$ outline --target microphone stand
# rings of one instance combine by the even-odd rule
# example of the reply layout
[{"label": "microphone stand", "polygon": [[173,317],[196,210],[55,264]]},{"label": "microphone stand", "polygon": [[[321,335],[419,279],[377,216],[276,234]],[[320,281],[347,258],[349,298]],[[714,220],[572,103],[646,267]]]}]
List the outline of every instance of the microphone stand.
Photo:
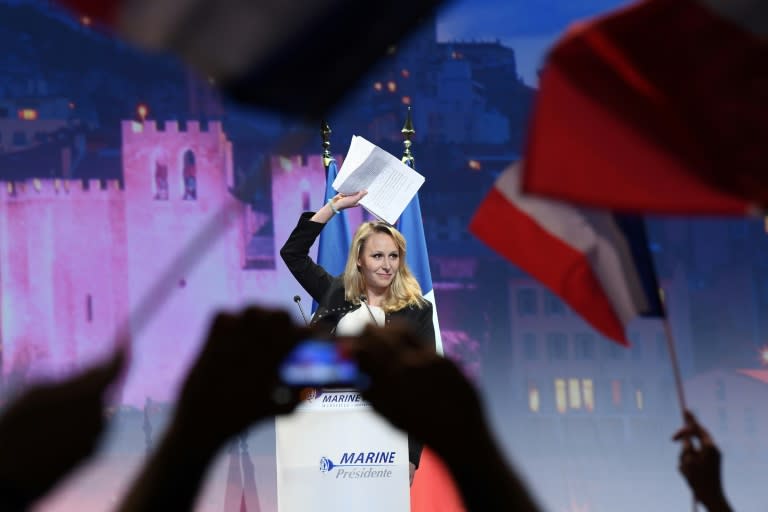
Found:
[{"label": "microphone stand", "polygon": [[306,326],[308,327],[310,324],[304,311],[301,304],[301,298],[299,295],[295,295],[293,298],[294,301],[297,305]]},{"label": "microphone stand", "polygon": [[371,310],[369,306],[368,305],[368,299],[366,295],[365,294],[361,294],[359,298],[361,302],[365,307],[368,312],[371,319],[374,325],[378,327],[378,323]]}]

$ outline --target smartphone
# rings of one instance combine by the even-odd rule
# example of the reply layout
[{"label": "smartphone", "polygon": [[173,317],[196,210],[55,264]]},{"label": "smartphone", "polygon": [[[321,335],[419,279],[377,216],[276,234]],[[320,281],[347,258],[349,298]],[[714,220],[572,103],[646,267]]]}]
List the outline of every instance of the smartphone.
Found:
[{"label": "smartphone", "polygon": [[356,363],[352,360],[339,343],[329,339],[308,339],[301,342],[289,354],[280,366],[279,373],[280,378],[284,384],[294,387],[351,387],[359,380],[359,371]]}]

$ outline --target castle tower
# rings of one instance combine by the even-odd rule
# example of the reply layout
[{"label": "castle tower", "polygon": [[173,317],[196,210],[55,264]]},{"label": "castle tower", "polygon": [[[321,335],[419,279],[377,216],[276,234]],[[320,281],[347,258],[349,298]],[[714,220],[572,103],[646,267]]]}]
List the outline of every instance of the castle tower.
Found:
[{"label": "castle tower", "polygon": [[153,122],[140,123],[124,121],[122,125],[122,149],[126,199],[126,216],[128,255],[127,267],[119,270],[127,274],[130,283],[129,306],[134,315],[131,321],[134,355],[132,375],[140,376],[141,382],[128,381],[124,394],[124,401],[142,403],[147,395],[156,400],[171,400],[176,385],[197,349],[215,309],[235,307],[240,303],[243,256],[242,225],[246,210],[229,191],[233,184],[232,147],[219,122],[211,122],[204,128],[197,122],[188,122],[184,129],[171,120],[162,127]]},{"label": "castle tower", "polygon": [[[307,312],[311,299],[290,274],[279,256],[279,250],[297,224],[300,214],[305,211],[315,211],[324,205],[325,173],[321,154],[318,150],[318,154],[307,157],[275,155],[271,157],[273,218],[277,269],[282,293],[289,299],[298,293],[302,298]],[[317,243],[312,248],[310,254],[312,258],[316,259]]]}]

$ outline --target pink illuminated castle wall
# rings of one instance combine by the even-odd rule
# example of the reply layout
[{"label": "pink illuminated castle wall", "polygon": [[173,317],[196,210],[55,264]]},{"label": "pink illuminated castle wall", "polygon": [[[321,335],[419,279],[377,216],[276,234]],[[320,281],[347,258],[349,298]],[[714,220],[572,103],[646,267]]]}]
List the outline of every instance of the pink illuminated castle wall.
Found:
[{"label": "pink illuminated castle wall", "polygon": [[[275,269],[245,269],[244,250],[255,226],[251,208],[233,197],[232,145],[217,121],[204,128],[192,121],[182,129],[172,120],[161,127],[152,122],[122,122],[122,160],[124,187],[117,182],[41,180],[19,183],[0,183],[0,336],[3,380],[6,390],[38,376],[58,376],[82,367],[113,348],[117,327],[128,321],[132,348],[131,370],[122,395],[123,403],[142,406],[146,398],[171,401],[185,369],[196,352],[215,308],[238,308],[250,302],[293,308],[292,296],[302,292],[275,253]],[[276,253],[303,210],[318,208],[323,202],[324,174],[320,155],[307,158],[273,156],[273,217]]]}]

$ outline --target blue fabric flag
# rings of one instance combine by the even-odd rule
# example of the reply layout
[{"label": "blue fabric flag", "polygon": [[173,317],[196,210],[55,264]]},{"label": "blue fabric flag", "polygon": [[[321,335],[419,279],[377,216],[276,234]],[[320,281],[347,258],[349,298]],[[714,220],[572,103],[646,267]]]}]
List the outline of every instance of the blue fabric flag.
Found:
[{"label": "blue fabric flag", "polygon": [[[406,262],[420,285],[423,296],[433,304],[433,319],[436,349],[439,354],[443,354],[443,349],[437,314],[437,309],[430,270],[427,246],[424,231],[418,194],[416,194],[401,215],[396,224],[396,228],[402,233],[407,243]],[[404,163],[412,167],[411,161],[404,159]]]},{"label": "blue fabric flag", "polygon": [[[351,241],[348,219],[345,212],[342,211],[331,219],[323,229],[319,237],[317,263],[333,276],[338,276],[343,273]],[[325,202],[337,195],[332,186],[338,172],[338,167],[335,160],[331,160],[328,166],[325,193]],[[313,299],[312,314],[317,310],[317,304]]]}]

